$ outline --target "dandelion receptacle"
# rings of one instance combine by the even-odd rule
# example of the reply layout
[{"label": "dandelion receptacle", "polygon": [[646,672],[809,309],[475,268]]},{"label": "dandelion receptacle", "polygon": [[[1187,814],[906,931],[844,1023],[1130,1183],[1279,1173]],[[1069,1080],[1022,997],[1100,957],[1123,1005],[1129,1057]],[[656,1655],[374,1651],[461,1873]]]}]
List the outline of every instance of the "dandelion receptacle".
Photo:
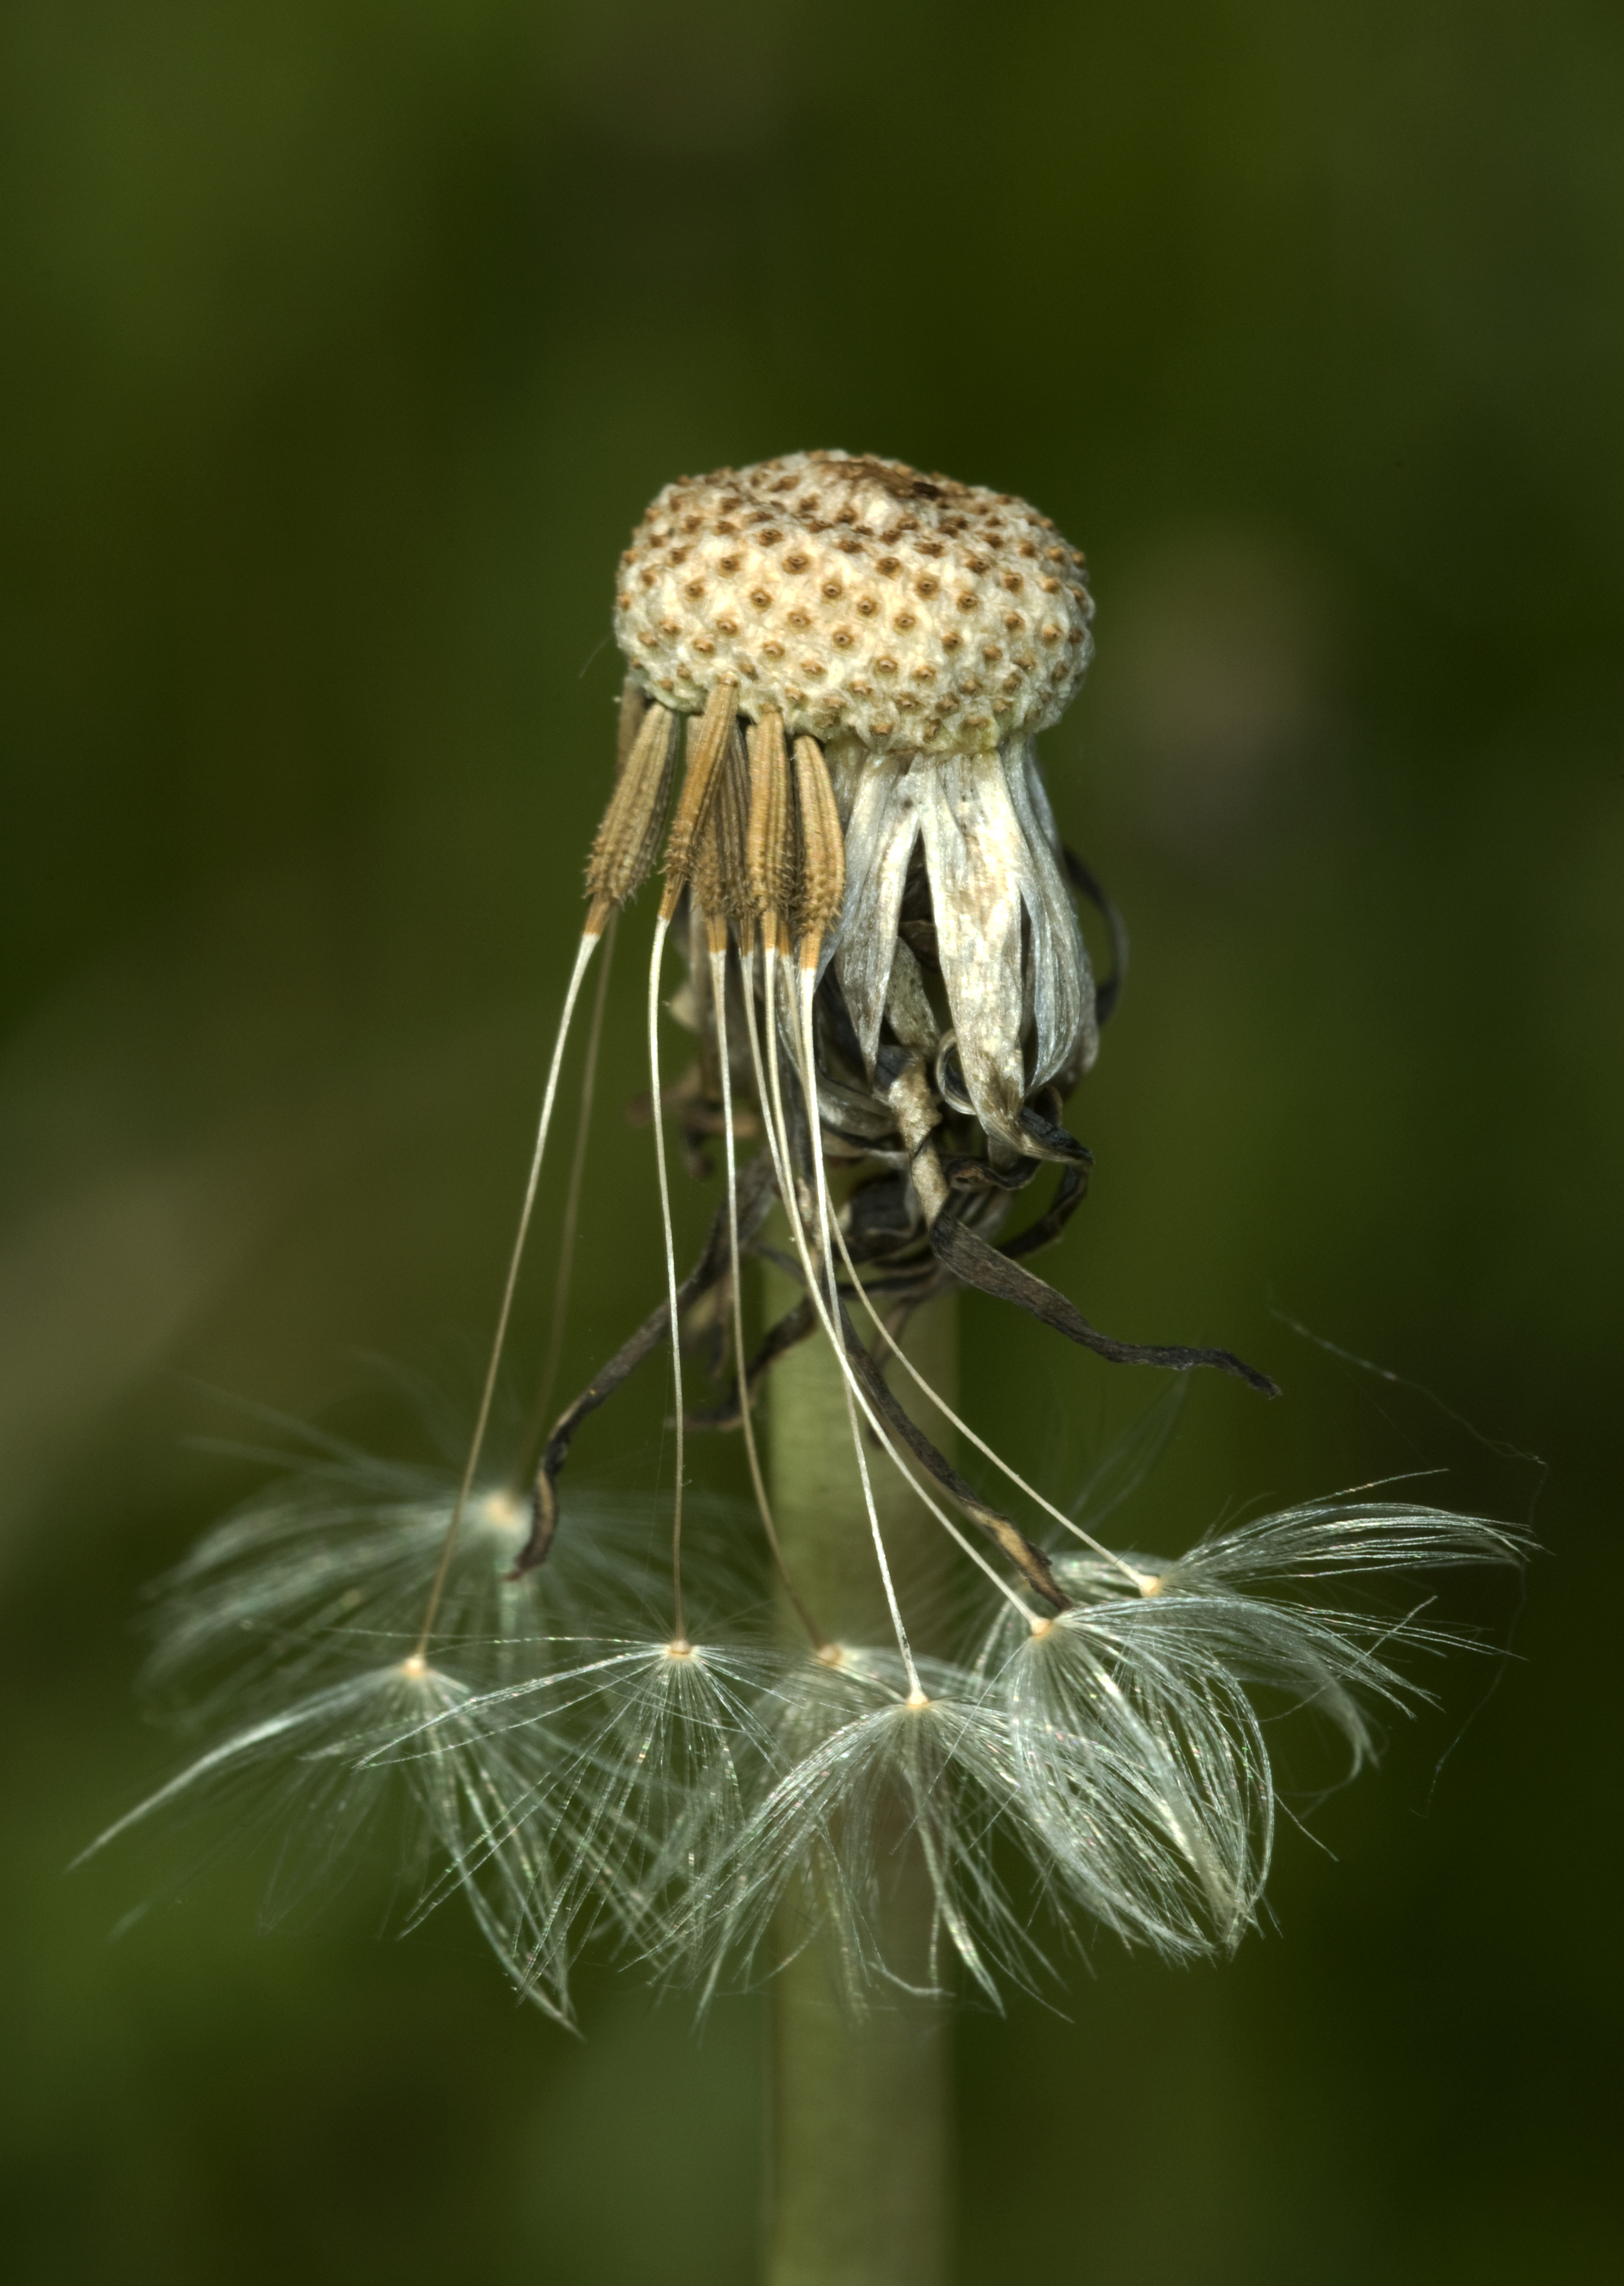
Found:
[{"label": "dandelion receptacle", "polygon": [[[214,1734],[175,1778],[104,1835],[221,1794],[279,1834],[272,1911],[327,1880],[360,1840],[387,1828],[404,1849],[411,1919],[460,1895],[519,1992],[560,2023],[573,2023],[572,1963],[594,1941],[707,2002],[726,1983],[769,1979],[777,2014],[773,2286],[938,2286],[947,2260],[949,2001],[1045,1981],[1058,1944],[1098,1931],[1179,1960],[1234,1950],[1258,1916],[1276,1817],[1265,1713],[1309,1708],[1364,1761],[1376,1712],[1415,1702],[1402,1654],[1437,1653],[1440,1630],[1364,1609],[1356,1583],[1395,1570],[1518,1560],[1519,1536],[1490,1522],[1363,1494],[1298,1507],[1212,1534],[1179,1557],[1108,1545],[1103,1517],[1042,1489],[958,1409],[953,1297],[974,1289],[1066,1337],[1076,1370],[1217,1371],[1274,1396],[1270,1378],[1227,1351],[1105,1333],[1030,1266],[1085,1199],[1091,1159],[1071,1112],[1124,975],[1126,934],[1091,869],[1060,842],[1034,744],[1075,696],[1090,662],[1093,611],[1083,556],[1026,502],[876,458],[826,451],[676,482],[653,501],[619,564],[613,627],[627,666],[604,806],[477,1418],[457,1474],[400,1467],[307,1430],[277,1484],[210,1533],[162,1592],[152,1675]],[[648,905],[647,1084],[662,1241],[643,1320],[568,1403],[555,1401],[611,956]],[[594,1415],[651,1359],[669,1373],[673,1491],[651,1559],[648,1509],[596,1489],[587,1454]],[[563,1218],[548,1354],[526,1424],[502,1424],[497,1391],[528,1231],[539,1206]],[[697,1514],[688,1462],[698,1435],[739,1438],[754,1508]],[[698,1259],[679,1261],[672,1209],[675,1147],[722,1179]],[[696,1037],[691,1068],[666,1073],[667,1012]],[[1095,980],[1077,903],[1092,907],[1112,966]],[[579,1099],[563,1083],[576,1029],[585,1029]],[[552,1139],[566,1094],[577,1124],[567,1155]]]}]

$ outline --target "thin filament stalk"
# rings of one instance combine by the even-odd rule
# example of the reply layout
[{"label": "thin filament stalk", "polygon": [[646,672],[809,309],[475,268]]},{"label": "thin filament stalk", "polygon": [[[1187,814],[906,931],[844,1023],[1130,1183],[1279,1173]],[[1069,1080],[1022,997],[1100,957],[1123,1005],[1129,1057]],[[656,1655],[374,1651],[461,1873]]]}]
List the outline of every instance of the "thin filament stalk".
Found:
[{"label": "thin filament stalk", "polygon": [[583,934],[568,987],[553,1050],[528,1178],[510,1256],[487,1369],[467,1459],[426,1607],[414,1657],[422,1658],[427,1650],[469,1496],[481,1457],[525,1242],[533,1210],[556,1099],[562,1060],[582,981],[599,941],[597,934]]},{"label": "thin filament stalk", "polygon": [[762,1053],[754,995],[754,952],[742,952],[740,958],[747,1029],[757,1099],[763,1109],[769,1147],[780,1194],[789,1212],[790,1186],[777,1127],[771,1114],[768,1079]]},{"label": "thin filament stalk", "polygon": [[[832,1215],[821,1151],[813,1149],[821,1243],[828,1281],[830,1318],[824,1320],[846,1378],[848,1408],[854,1396],[901,1476],[942,1526],[1026,1620],[1033,1618],[1029,1607],[920,1484],[903,1460],[854,1375],[846,1356],[842,1330],[832,1328],[830,1320],[838,1316],[839,1300],[831,1249],[831,1229],[834,1228],[851,1281],[872,1312]],[[808,1102],[816,1106],[815,1047],[812,1022],[813,997],[816,981],[814,968],[803,968],[800,973],[800,1044]],[[933,1398],[934,1393],[917,1373],[914,1376]]]},{"label": "thin filament stalk", "polygon": [[681,1557],[684,1457],[683,1397],[675,1262],[660,1085],[658,1030],[660,966],[670,920],[662,913],[656,921],[650,970],[647,1019],[652,1113],[667,1289],[674,1403],[675,1475],[673,1508],[672,1551],[674,1611],[674,1645],[686,1644],[682,1597]]},{"label": "thin filament stalk", "polygon": [[[778,955],[771,943],[765,948],[765,1014],[773,1112],[779,1133],[784,1200],[808,1291],[840,1366],[852,1442],[884,1591],[911,1695],[920,1700],[925,1697],[911,1652],[884,1545],[857,1417],[853,1376],[836,1320],[824,1298],[808,1249],[793,1178],[793,1159],[783,1108],[776,990]],[[815,1169],[822,1165],[816,1085],[807,1098],[811,1153]]]},{"label": "thin filament stalk", "polygon": [[712,951],[710,960],[723,1114],[734,1344],[742,1426],[754,1494],[768,1541],[787,1594],[816,1650],[825,1648],[825,1640],[814,1622],[787,1570],[768,1497],[754,1435],[745,1352],[738,1234],[734,1122],[727,1024],[726,951]]},{"label": "thin filament stalk", "polygon": [[535,1446],[548,1424],[548,1415],[561,1362],[600,1048],[619,915],[612,912],[603,933],[603,954],[595,988],[587,1041],[574,1147],[562,1219],[559,1252],[554,1289],[548,1349],[543,1371],[520,1441],[509,1490],[516,1499],[524,1489]]},{"label": "thin filament stalk", "polygon": [[[1029,1622],[1033,1614],[1017,1593],[933,1498],[905,1463],[889,1433],[871,1406],[865,1391],[857,1383],[845,1354],[843,1341],[836,1336],[803,1249],[800,1249],[810,1293],[824,1334],[831,1341],[847,1387],[848,1406],[853,1393],[872,1431],[903,1479],[958,1547]],[[768,1111],[769,1098],[756,1016],[753,981],[753,954],[741,955],[749,1038],[758,1099]],[[787,1133],[782,1139],[770,1115],[767,1121],[769,1142],[780,1192],[799,1236],[799,1219],[785,1161],[788,1147]]]},{"label": "thin filament stalk", "polygon": [[892,1336],[858,1279],[844,1236],[836,1223],[833,1234],[849,1278],[882,1339],[918,1386],[957,1431],[1034,1502],[1117,1570],[1138,1588],[1142,1588],[1142,1576],[1119,1556],[1100,1543],[1032,1486],[959,1416],[913,1364]]}]

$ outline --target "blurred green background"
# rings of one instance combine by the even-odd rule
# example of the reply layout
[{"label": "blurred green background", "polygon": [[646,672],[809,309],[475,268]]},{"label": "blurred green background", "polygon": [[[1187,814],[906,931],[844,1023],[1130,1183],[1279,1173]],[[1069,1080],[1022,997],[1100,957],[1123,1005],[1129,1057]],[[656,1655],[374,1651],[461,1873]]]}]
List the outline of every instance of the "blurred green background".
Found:
[{"label": "blurred green background", "polygon": [[[819,444],[890,453],[1032,498],[1089,552],[1100,604],[1098,668],[1045,756],[1062,821],[1129,911],[1134,975],[1073,1120],[1098,1155],[1093,1194],[1050,1273],[1121,1335],[1232,1343],[1287,1383],[1278,1407],[1209,1380],[1131,1521],[1139,1545],[1179,1546],[1237,1506],[1430,1467],[1429,1495],[1534,1522],[1547,1549],[1527,1587],[1463,1583],[1447,1607],[1514,1656],[1449,1663],[1441,1709],[1397,1734],[1383,1770],[1283,1836],[1270,1929],[1227,1968],[1175,1974],[1100,1944],[1050,2007],[966,2012],[959,2034],[959,2276],[1176,2283],[1593,2280],[1613,2274],[1607,2192],[1619,2010],[1612,1834],[1620,1122],[1624,18],[1581,0],[1142,0],[1139,6],[390,0],[19,0],[2,33],[5,564],[0,1419],[5,2249],[17,2281],[746,2281],[754,2263],[762,2132],[759,2004],[724,2004],[702,2038],[610,1967],[588,1982],[584,2045],[516,2010],[472,1933],[448,1915],[404,1945],[381,1936],[386,1884],[360,1880],[308,1926],[257,1933],[251,1869],[201,1881],[111,1941],[146,1878],[115,1855],[67,1880],[65,1862],[172,1756],[132,1700],[138,1591],[255,1473],[186,1440],[241,1432],[223,1391],[420,1449],[422,1426],[377,1398],[369,1352],[434,1373],[465,1399],[489,1320],[613,737],[613,560],[645,499],[672,475]],[[963,1382],[977,1422],[1068,1491],[1155,1389],[966,1304]],[[635,963],[622,966],[568,1372],[582,1377],[658,1292],[649,1138],[620,1116],[637,1080]],[[660,1460],[658,1390],[580,1441],[582,1481],[646,1485]],[[518,1375],[544,1348],[548,1231],[520,1314]],[[1281,1311],[1401,1378],[1378,1380],[1292,1331]]]}]

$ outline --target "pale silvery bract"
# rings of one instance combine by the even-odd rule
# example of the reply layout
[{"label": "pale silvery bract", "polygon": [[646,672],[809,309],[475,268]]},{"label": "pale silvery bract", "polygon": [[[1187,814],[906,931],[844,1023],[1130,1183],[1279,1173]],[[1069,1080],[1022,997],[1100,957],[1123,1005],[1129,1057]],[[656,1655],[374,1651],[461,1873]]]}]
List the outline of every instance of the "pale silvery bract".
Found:
[{"label": "pale silvery bract", "polygon": [[991,753],[965,753],[921,764],[906,756],[873,759],[835,742],[829,757],[846,837],[847,894],[832,953],[865,1064],[873,1069],[883,1021],[934,1061],[940,1045],[913,953],[898,932],[915,848],[922,852],[935,921],[934,951],[952,1018],[952,1042],[967,1100],[987,1131],[1020,1154],[1032,1148],[1020,1115],[1026,1099],[1069,1067],[1073,1076],[1092,1065],[1098,1046],[1092,980],[1075,910],[1060,871],[1059,841],[1030,741],[1023,738]]}]

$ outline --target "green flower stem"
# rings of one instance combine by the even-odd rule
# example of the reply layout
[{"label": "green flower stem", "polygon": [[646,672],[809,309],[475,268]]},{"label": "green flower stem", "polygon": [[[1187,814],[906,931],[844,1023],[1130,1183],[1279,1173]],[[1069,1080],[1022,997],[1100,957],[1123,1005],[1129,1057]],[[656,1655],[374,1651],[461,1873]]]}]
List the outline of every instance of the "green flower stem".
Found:
[{"label": "green flower stem", "polygon": [[[862,2015],[842,2002],[838,1966],[827,1940],[813,1940],[771,1983],[768,2286],[942,2286],[947,2275],[951,2134],[951,2026],[943,2001],[895,1989],[878,1991]],[[812,1338],[782,1359],[768,1382],[771,1494],[787,1565],[818,1625],[834,1638],[883,1646],[892,1639],[849,1434],[840,1376],[827,1343]],[[863,1430],[883,1535],[916,1652],[941,1651],[950,1542]],[[919,1852],[900,1834],[882,1905],[886,1952],[909,1983],[927,1983],[932,1897]],[[904,1344],[911,1359],[950,1401],[956,1376],[956,1304],[948,1297],[915,1315]],[[939,1444],[944,1424],[895,1363],[888,1378]],[[766,1306],[776,1316],[798,1298],[789,1281],[769,1268]],[[784,1626],[796,1625],[785,1600]]]}]

